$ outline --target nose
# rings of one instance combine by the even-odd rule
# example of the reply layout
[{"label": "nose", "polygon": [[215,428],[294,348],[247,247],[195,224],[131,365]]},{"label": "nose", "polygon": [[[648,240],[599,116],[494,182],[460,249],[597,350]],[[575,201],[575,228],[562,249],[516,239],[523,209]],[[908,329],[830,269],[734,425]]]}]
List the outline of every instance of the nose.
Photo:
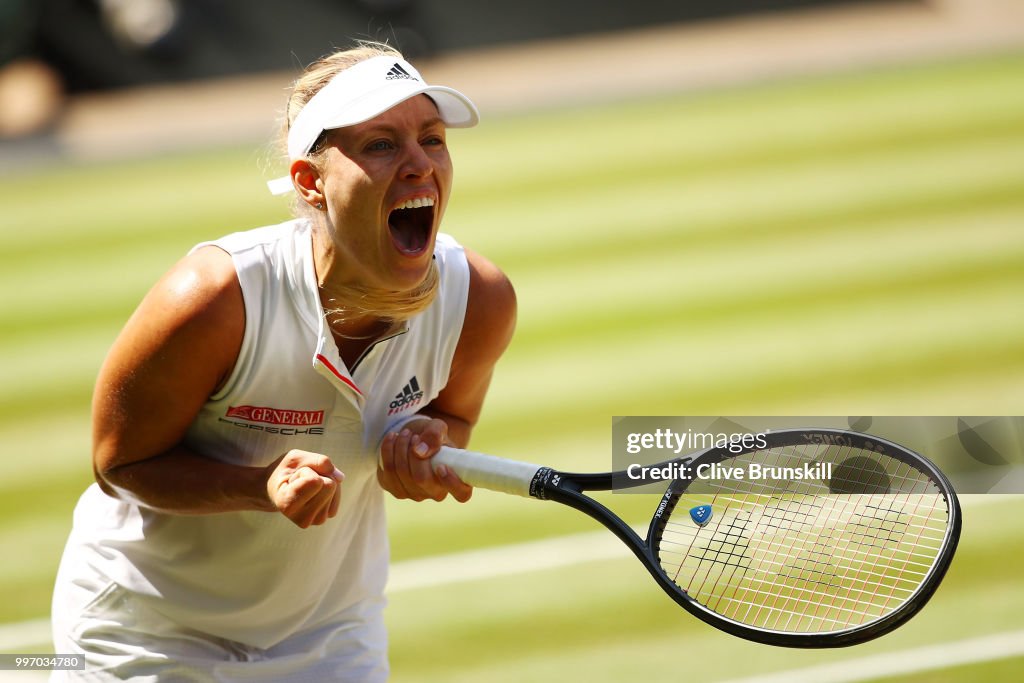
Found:
[{"label": "nose", "polygon": [[434,165],[432,160],[417,140],[416,142],[406,146],[406,153],[403,159],[400,171],[402,177],[406,179],[416,179],[428,177],[432,174]]}]

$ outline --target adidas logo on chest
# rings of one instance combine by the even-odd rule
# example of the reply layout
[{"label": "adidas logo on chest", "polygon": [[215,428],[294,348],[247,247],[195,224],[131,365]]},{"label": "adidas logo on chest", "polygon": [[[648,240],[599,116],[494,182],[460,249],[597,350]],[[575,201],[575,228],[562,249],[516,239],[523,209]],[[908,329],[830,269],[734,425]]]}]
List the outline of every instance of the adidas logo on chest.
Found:
[{"label": "adidas logo on chest", "polygon": [[417,378],[414,375],[405,385],[401,391],[396,395],[389,405],[388,415],[392,415],[401,411],[415,407],[421,403],[424,393],[420,388]]}]

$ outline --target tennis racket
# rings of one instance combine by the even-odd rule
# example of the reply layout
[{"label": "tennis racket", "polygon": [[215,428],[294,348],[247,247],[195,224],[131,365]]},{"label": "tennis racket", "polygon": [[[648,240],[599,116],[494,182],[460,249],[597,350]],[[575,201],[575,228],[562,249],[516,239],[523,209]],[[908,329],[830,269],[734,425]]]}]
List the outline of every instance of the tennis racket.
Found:
[{"label": "tennis racket", "polygon": [[[434,457],[435,465],[446,464],[471,486],[565,504],[594,518],[621,539],[671,598],[702,621],[736,636],[765,644],[809,648],[849,646],[875,638],[901,626],[924,606],[939,585],[954,555],[962,525],[959,503],[947,478],[926,458],[892,442],[861,433],[829,429],[794,429],[769,432],[746,448],[738,443],[711,448],[653,466],[672,473],[644,538],[601,503],[583,493],[652,483],[621,472],[576,474],[460,449],[444,448]],[[736,479],[737,468],[763,477]]]}]

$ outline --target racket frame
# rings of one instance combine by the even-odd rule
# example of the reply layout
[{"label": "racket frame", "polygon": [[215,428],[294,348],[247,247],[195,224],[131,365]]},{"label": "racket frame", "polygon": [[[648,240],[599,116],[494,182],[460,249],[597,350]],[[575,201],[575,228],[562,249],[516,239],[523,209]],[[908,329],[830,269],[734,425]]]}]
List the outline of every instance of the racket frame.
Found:
[{"label": "racket frame", "polygon": [[[918,613],[933,595],[949,567],[958,544],[962,523],[961,509],[952,485],[944,474],[928,459],[893,442],[871,435],[841,429],[805,428],[764,432],[765,446],[716,446],[651,466],[657,468],[672,465],[687,465],[676,470],[690,474],[670,481],[648,526],[646,538],[642,538],[609,508],[583,493],[649,485],[647,481],[630,479],[624,471],[600,473],[573,473],[537,466],[528,486],[528,496],[541,500],[555,501],[588,515],[617,536],[641,562],[660,587],[678,604],[705,623],[738,637],[759,643],[796,648],[829,648],[850,646],[867,641],[892,631]],[[827,632],[803,633],[768,629],[744,624],[717,613],[698,602],[672,580],[662,568],[654,546],[680,497],[694,480],[694,474],[699,466],[722,462],[728,459],[773,447],[801,445],[805,443],[854,447],[892,457],[926,473],[946,500],[949,518],[941,548],[926,578],[910,598],[888,615],[866,624]]]}]

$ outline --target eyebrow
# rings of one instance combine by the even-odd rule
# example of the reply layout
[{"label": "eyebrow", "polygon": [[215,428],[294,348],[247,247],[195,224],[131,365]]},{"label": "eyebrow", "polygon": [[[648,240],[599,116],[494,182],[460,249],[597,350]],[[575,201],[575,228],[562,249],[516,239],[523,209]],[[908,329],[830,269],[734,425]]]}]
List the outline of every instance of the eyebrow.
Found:
[{"label": "eyebrow", "polygon": [[[382,124],[374,124],[359,132],[358,136],[370,136],[381,133],[395,134],[398,130],[395,126],[381,123]],[[324,130],[318,138],[316,144],[311,148],[311,152],[318,151],[318,147],[328,144],[328,136],[332,133],[340,133],[347,128],[350,132],[352,127],[344,127],[337,129]],[[439,115],[425,119],[420,128],[420,132],[422,132],[439,125],[446,129],[446,125]],[[336,138],[334,144],[341,145],[340,139]]]},{"label": "eyebrow", "polygon": [[[396,126],[381,123],[372,125],[362,131],[368,133],[382,131],[392,133],[398,132],[398,128]],[[444,121],[438,116],[434,116],[424,121],[419,128],[421,131],[441,125],[444,126]]]}]

